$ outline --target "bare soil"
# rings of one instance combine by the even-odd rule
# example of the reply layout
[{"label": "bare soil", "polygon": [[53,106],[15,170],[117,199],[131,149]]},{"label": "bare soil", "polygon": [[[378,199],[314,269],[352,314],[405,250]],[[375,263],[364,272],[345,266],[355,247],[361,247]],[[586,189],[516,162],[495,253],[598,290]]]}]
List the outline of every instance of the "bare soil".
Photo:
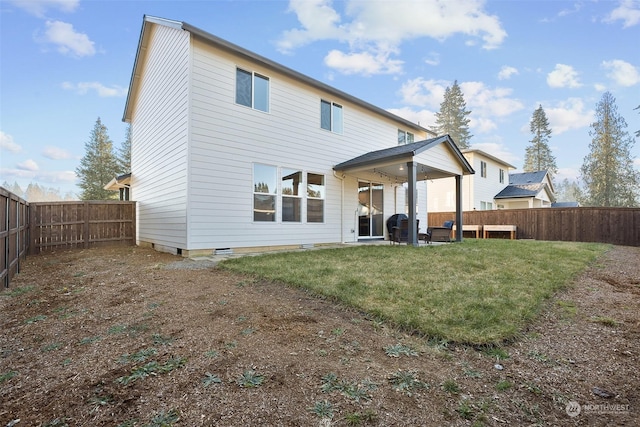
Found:
[{"label": "bare soil", "polygon": [[[192,426],[273,426],[354,425],[397,426],[483,425],[500,426],[525,425],[640,426],[640,248],[616,246],[611,249],[563,291],[547,303],[540,316],[517,340],[492,349],[482,349],[406,334],[367,315],[277,283],[269,283],[223,271],[206,262],[196,262],[142,248],[106,248],[60,252],[28,257],[10,287],[0,294],[0,426],[132,426],[161,425]],[[418,354],[389,356],[386,349],[400,343]],[[394,385],[399,372],[411,380]]]}]

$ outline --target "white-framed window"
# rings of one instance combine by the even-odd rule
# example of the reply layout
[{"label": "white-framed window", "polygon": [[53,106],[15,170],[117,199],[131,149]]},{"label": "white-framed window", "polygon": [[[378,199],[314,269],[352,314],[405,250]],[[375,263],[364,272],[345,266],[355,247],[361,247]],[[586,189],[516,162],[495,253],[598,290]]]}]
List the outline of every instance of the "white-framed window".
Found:
[{"label": "white-framed window", "polygon": [[254,185],[253,192],[253,220],[259,222],[276,222],[276,216],[277,177],[277,167],[268,165],[258,164],[254,164],[253,171],[253,181]]},{"label": "white-framed window", "polygon": [[270,83],[269,78],[260,74],[238,68],[236,70],[236,103],[242,105],[265,112],[269,112],[269,89]]},{"label": "white-framed window", "polygon": [[324,175],[312,173],[306,173],[307,181],[307,223],[319,223],[324,222],[324,210],[325,188],[325,179]]},{"label": "white-framed window", "polygon": [[493,210],[493,204],[494,203],[490,202],[481,201],[481,210]]},{"label": "white-framed window", "polygon": [[480,162],[481,170],[481,177],[486,178],[487,176],[487,163],[483,161]]},{"label": "white-framed window", "polygon": [[336,133],[343,134],[343,107],[336,103],[330,102],[325,100],[321,100],[321,128]]},{"label": "white-framed window", "polygon": [[303,171],[283,168],[282,171],[281,185],[282,203],[282,222],[301,222],[302,200],[302,196],[301,191],[303,183],[302,181]]},{"label": "white-framed window", "polygon": [[499,171],[499,181],[500,183],[504,183],[505,174],[505,170],[501,169]]},{"label": "white-framed window", "polygon": [[398,129],[398,145],[402,145],[409,144],[414,142],[414,134],[405,131],[400,129]]},{"label": "white-framed window", "polygon": [[306,206],[306,223],[324,223],[324,211],[326,191],[325,175],[302,171],[298,169],[253,163],[253,221],[258,222],[268,222],[299,223],[303,222]]}]

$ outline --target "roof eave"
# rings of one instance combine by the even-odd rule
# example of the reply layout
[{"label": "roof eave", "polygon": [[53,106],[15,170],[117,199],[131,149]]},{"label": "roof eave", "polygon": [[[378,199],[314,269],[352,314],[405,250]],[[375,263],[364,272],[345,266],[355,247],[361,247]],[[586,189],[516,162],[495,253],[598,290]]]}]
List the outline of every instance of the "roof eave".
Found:
[{"label": "roof eave", "polygon": [[188,31],[192,34],[226,51],[242,57],[253,62],[259,63],[263,66],[274,71],[284,74],[296,80],[337,97],[383,116],[391,120],[402,123],[408,128],[424,132],[428,135],[436,136],[432,131],[417,124],[347,93],[305,75],[281,64],[248,50],[187,23],[183,22],[182,29]]}]

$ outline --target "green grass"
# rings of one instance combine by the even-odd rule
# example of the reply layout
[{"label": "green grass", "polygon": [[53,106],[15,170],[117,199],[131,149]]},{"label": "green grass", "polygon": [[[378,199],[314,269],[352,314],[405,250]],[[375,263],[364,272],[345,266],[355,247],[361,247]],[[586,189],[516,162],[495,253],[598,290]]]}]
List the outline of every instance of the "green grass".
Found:
[{"label": "green grass", "polygon": [[226,260],[220,264],[221,268],[306,289],[344,304],[367,312],[374,318],[381,319],[402,328],[453,342],[473,344],[492,344],[516,337],[527,323],[538,314],[545,301],[566,285],[610,246],[601,244],[490,239],[473,239],[461,243],[423,247],[379,245],[268,254],[255,257],[243,257]]}]

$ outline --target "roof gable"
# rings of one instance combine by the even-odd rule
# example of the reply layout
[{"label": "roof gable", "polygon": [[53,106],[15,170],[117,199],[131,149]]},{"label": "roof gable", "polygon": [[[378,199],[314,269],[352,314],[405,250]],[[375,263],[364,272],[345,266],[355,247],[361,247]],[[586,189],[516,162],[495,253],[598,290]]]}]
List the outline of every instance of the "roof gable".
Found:
[{"label": "roof gable", "polygon": [[312,78],[276,62],[232,43],[185,22],[177,21],[146,15],[144,17],[128,93],[123,116],[123,121],[128,122],[131,117],[131,112],[136,94],[136,88],[139,83],[142,58],[147,47],[150,27],[154,25],[161,25],[180,30],[188,31],[191,35],[199,38],[216,47],[275,71],[283,74],[302,83],[325,92],[335,97],[354,104],[368,111],[396,122],[407,128],[423,132],[435,136],[434,132],[417,124],[340,90]]},{"label": "roof gable", "polygon": [[439,144],[443,144],[449,148],[462,165],[463,169],[467,174],[471,174],[475,173],[472,167],[460,151],[449,135],[442,136],[412,143],[410,144],[400,145],[367,153],[341,163],[334,166],[334,170],[345,170],[373,165],[382,162],[394,161],[413,157],[434,147]]}]

